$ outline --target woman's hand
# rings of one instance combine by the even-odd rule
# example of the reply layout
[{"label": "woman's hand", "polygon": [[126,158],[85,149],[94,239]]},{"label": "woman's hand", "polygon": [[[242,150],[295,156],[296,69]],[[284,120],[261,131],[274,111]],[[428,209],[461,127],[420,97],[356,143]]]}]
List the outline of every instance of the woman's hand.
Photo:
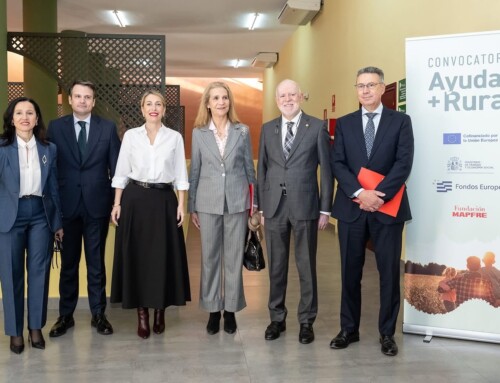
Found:
[{"label": "woman's hand", "polygon": [[121,206],[119,205],[115,205],[112,210],[111,213],[111,220],[117,227],[120,216],[121,212]]},{"label": "woman's hand", "polygon": [[184,210],[183,206],[178,206],[177,211],[177,220],[178,224],[177,225],[178,227],[182,226],[184,219]]},{"label": "woman's hand", "polygon": [[194,213],[191,213],[191,218],[192,222],[198,230],[199,228],[200,230],[200,225],[199,218],[196,212],[192,212]]},{"label": "woman's hand", "polygon": [[61,243],[63,239],[64,233],[62,228],[61,228],[55,232],[54,237],[55,240]]}]

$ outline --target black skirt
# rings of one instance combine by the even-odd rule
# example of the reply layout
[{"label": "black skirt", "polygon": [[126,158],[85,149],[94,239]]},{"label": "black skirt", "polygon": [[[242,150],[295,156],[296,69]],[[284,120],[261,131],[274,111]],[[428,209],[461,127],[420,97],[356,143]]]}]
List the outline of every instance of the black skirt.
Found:
[{"label": "black skirt", "polygon": [[147,307],[160,309],[173,305],[184,305],[191,300],[186,251],[182,227],[177,227],[177,198],[175,193],[171,188],[163,189],[144,188],[134,184],[129,183],[123,192],[121,203],[121,215],[116,232],[111,294],[111,303],[122,303],[123,308]]}]

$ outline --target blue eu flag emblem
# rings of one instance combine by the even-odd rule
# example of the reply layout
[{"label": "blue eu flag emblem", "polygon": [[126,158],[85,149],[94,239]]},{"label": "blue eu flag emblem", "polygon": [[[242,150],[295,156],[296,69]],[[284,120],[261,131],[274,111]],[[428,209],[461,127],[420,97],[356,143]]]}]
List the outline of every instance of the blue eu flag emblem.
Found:
[{"label": "blue eu flag emblem", "polygon": [[443,144],[461,144],[461,133],[444,133],[443,136]]}]

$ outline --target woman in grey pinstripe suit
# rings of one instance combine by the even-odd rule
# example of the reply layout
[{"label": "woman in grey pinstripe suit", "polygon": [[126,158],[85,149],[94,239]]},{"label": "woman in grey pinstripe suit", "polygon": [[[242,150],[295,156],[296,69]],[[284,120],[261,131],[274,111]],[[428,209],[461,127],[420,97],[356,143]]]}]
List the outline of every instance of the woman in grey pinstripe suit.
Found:
[{"label": "woman in grey pinstripe suit", "polygon": [[243,309],[246,305],[243,288],[242,273],[242,263],[247,222],[250,205],[249,184],[256,184],[255,174],[248,126],[239,123],[234,108],[233,96],[229,87],[224,82],[213,82],[208,85],[203,94],[193,129],[191,165],[189,180],[190,185],[188,203],[188,209],[191,214],[193,224],[201,231],[202,253],[202,261],[200,291],[200,307],[210,313],[207,329],[208,334],[218,333],[220,326],[221,310],[224,310],[224,331],[230,334],[234,333],[237,327],[234,313]]}]

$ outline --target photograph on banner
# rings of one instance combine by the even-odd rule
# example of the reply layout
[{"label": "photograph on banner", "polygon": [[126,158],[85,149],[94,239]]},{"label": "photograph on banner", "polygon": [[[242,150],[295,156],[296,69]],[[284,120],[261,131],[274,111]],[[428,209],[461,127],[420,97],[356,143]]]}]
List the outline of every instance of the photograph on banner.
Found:
[{"label": "photograph on banner", "polygon": [[479,33],[412,38],[406,40],[406,108],[414,126],[415,148],[414,166],[408,182],[413,219],[406,226],[404,332],[412,332],[412,328],[428,328],[430,333],[437,335],[443,329],[452,329],[454,334],[478,332],[478,340],[500,341],[500,230],[500,140],[500,31]]}]

